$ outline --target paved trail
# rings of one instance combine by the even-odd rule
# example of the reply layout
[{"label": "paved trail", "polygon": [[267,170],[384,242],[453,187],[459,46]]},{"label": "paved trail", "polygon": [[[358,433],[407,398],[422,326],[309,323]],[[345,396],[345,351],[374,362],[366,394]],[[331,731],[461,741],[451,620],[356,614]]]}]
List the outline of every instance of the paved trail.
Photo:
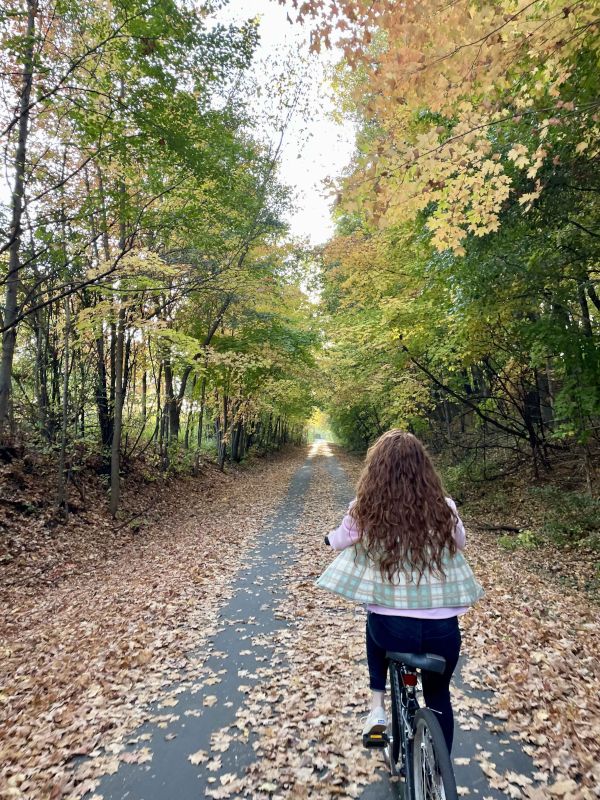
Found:
[{"label": "paved trail", "polygon": [[[148,709],[145,723],[129,738],[130,764],[122,761],[116,773],[104,776],[91,795],[109,800],[197,800],[207,795],[218,798],[253,797],[331,797],[330,769],[313,729],[302,742],[302,731],[286,732],[286,706],[281,692],[271,690],[279,673],[286,673],[293,686],[302,678],[293,672],[300,667],[287,659],[281,645],[293,645],[302,632],[302,619],[292,619],[280,608],[289,589],[283,576],[296,562],[294,536],[299,542],[308,496],[316,489],[329,492],[331,505],[339,517],[352,497],[351,483],[340,464],[321,443],[295,472],[286,496],[240,565],[233,597],[220,609],[218,630],[210,640],[202,671],[176,687],[169,686],[160,702]],[[491,787],[481,767],[481,760],[494,762],[496,771],[532,774],[531,762],[495,720],[472,714],[485,700],[457,678],[459,701],[465,711],[458,713],[454,755],[458,782],[470,797],[498,800],[508,796]],[[373,773],[359,779],[357,786],[334,786],[335,796],[379,800],[395,796],[381,767],[381,754],[361,751],[360,734],[362,708],[353,708],[333,722],[350,733],[351,749],[331,757],[345,762],[346,775],[352,775],[352,763],[368,757]],[[303,759],[295,774],[297,779],[292,788],[281,783],[281,764],[294,757],[296,745],[303,750]],[[322,790],[302,789],[301,769],[313,773],[313,765],[322,777]],[[264,767],[267,749],[263,737],[263,727],[280,747],[270,770]],[[339,614],[354,614],[358,636],[362,637],[363,611],[343,611]],[[249,696],[259,694],[262,712],[245,709]],[[366,663],[357,664],[358,680],[367,681]],[[246,772],[259,775],[258,784],[246,783]],[[318,639],[314,643],[314,662],[322,656]],[[322,624],[336,626],[334,614]],[[141,746],[148,755],[136,762]],[[199,752],[195,765],[188,757]],[[322,540],[322,530],[313,541]]]}]

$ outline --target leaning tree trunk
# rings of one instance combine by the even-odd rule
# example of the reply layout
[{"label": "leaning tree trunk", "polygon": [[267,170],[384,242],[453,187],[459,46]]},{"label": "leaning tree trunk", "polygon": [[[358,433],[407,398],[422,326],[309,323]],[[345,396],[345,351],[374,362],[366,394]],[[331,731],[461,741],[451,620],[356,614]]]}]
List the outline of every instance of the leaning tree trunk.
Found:
[{"label": "leaning tree trunk", "polygon": [[27,0],[28,16],[20,99],[18,109],[18,137],[14,163],[14,186],[12,196],[12,216],[9,237],[9,257],[3,318],[4,328],[2,343],[2,356],[0,362],[0,434],[4,433],[10,422],[10,408],[12,381],[12,370],[16,340],[16,322],[18,314],[18,292],[20,276],[20,255],[25,177],[25,167],[30,109],[30,98],[33,79],[33,64],[35,41],[35,19],[37,12],[37,0]]}]

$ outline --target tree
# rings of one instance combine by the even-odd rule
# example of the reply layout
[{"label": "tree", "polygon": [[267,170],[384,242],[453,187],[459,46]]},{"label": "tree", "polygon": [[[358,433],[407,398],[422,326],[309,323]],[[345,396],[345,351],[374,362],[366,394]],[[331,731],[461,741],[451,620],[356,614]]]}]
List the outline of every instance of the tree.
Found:
[{"label": "tree", "polygon": [[[74,460],[93,451],[99,471],[110,477],[110,509],[118,512],[122,478],[136,457],[153,455],[166,471],[197,465],[207,447],[217,451],[221,467],[228,458],[240,459],[251,445],[274,446],[302,435],[302,419],[310,416],[312,397],[304,374],[295,369],[315,343],[308,310],[297,287],[299,276],[291,267],[292,247],[282,244],[288,232],[281,219],[290,195],[276,178],[282,138],[301,93],[288,71],[266,122],[251,98],[252,80],[247,74],[257,40],[255,22],[226,27],[214,22],[212,1],[189,8],[171,0],[95,3],[14,0],[2,19],[2,69],[9,77],[6,105],[0,112],[10,160],[4,163],[15,190],[3,222],[4,246],[0,272],[6,286],[0,387],[3,391],[2,438],[7,445],[17,440],[58,455],[57,503],[67,512]],[[275,328],[288,325],[290,338],[299,337],[286,362],[275,344]],[[275,321],[272,335],[253,308],[264,303]],[[267,338],[250,343],[252,326]],[[290,297],[301,313],[290,314]],[[277,369],[272,354],[277,351],[282,364]]]}]

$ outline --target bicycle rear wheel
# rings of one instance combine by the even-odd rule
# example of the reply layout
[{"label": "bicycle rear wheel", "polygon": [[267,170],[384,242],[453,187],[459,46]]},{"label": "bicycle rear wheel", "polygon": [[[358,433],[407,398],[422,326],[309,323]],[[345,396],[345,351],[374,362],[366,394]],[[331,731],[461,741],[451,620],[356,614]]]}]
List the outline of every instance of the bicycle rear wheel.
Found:
[{"label": "bicycle rear wheel", "polygon": [[413,764],[414,796],[415,800],[458,800],[454,774],[450,757],[440,725],[433,711],[427,708],[422,708],[415,714],[412,760]]}]

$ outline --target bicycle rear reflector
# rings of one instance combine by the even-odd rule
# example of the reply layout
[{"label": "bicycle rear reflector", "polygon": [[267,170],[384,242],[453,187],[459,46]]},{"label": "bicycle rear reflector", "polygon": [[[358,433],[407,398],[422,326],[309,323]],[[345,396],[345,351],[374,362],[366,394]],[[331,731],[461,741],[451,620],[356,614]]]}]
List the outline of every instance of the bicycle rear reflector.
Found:
[{"label": "bicycle rear reflector", "polygon": [[402,679],[404,686],[417,686],[417,673],[402,673]]}]

